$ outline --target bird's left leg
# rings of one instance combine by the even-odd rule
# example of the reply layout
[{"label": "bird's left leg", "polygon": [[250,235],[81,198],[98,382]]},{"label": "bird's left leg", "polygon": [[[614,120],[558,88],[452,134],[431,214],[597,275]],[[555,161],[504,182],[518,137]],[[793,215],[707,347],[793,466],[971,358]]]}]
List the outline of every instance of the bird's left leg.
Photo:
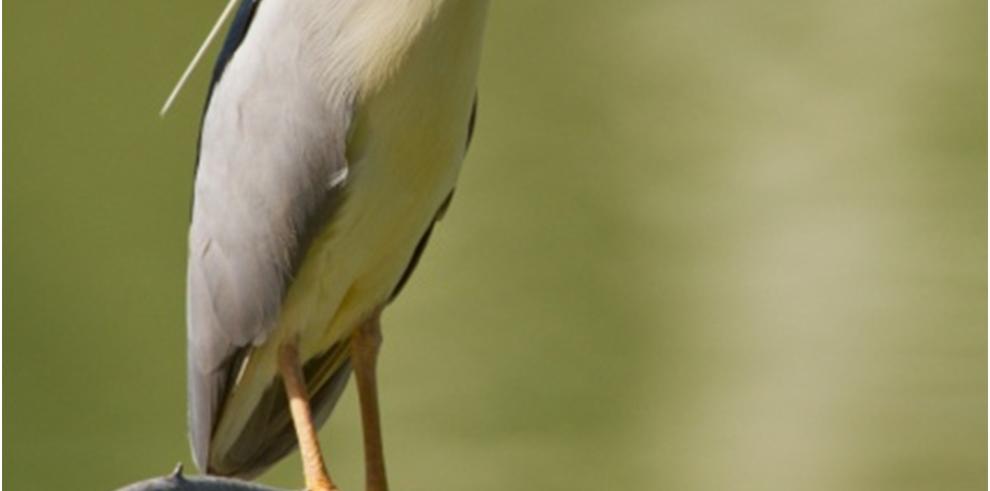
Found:
[{"label": "bird's left leg", "polygon": [[282,375],[287,395],[290,411],[296,432],[302,460],[307,491],[339,491],[327,473],[317,436],[317,431],[313,421],[308,395],[296,344],[294,341],[282,346],[279,357],[279,368]]},{"label": "bird's left leg", "polygon": [[357,328],[350,341],[352,366],[357,384],[363,431],[365,457],[366,491],[387,491],[387,486],[377,394],[376,371],[377,358],[382,339],[380,327],[380,309],[374,312],[364,323]]}]

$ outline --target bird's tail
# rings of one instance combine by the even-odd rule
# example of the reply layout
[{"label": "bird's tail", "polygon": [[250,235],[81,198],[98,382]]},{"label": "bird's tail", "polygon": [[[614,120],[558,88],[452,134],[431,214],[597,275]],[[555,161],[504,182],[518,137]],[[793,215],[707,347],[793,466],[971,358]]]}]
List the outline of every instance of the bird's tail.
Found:
[{"label": "bird's tail", "polygon": [[[244,423],[236,426],[217,424],[217,431],[231,432],[225,435],[213,434],[206,471],[210,474],[248,478],[255,477],[283,458],[297,446],[297,440],[282,379],[276,369],[260,398],[250,398],[257,402],[246,408],[224,407],[220,413],[225,416],[245,409],[250,411]],[[350,356],[346,342],[338,342],[327,351],[306,361],[303,367],[314,423],[318,429],[327,420],[344,389],[351,373]],[[220,442],[227,442],[223,448],[216,445]]]}]

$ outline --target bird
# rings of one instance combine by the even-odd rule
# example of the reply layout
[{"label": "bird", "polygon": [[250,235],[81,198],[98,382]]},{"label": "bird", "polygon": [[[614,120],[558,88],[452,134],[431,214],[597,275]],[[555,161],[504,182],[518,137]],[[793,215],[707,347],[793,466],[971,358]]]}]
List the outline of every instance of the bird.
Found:
[{"label": "bird", "polygon": [[378,397],[376,367],[381,341],[381,314],[408,282],[437,222],[449,206],[474,127],[481,50],[488,0],[230,0],[214,32],[229,12],[234,15],[215,64],[200,127],[188,240],[186,304],[189,437],[196,465],[207,474],[252,479],[299,447],[305,484],[310,491],[335,490],[317,435],[353,374],[356,383],[363,434],[366,490],[385,491],[387,486]]}]

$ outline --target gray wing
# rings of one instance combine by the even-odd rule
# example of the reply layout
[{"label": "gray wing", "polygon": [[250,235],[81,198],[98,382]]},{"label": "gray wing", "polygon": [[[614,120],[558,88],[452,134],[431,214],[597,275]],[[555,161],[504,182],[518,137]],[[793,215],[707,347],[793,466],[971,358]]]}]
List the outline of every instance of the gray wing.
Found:
[{"label": "gray wing", "polygon": [[[266,23],[274,28],[257,36],[253,25],[213,88],[202,126],[190,235],[187,285],[188,383],[190,437],[197,466],[206,470],[211,435],[221,406],[246,348],[263,342],[275,327],[282,301],[312,238],[324,228],[341,200],[347,174],[345,147],[352,111],[350,91],[343,84],[329,95],[325,87],[317,87],[307,69],[311,64],[298,58],[306,56],[293,25]],[[266,6],[278,3],[263,3],[256,15],[264,16]]]}]

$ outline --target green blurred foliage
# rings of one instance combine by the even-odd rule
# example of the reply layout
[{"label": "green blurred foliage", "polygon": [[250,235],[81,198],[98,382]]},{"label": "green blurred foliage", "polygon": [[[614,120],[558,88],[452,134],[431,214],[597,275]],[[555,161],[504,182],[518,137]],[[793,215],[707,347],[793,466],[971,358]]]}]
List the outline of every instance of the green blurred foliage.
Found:
[{"label": "green blurred foliage", "polygon": [[[986,490],[987,428],[986,4],[966,1],[834,2],[530,1],[493,4],[481,77],[480,120],[456,199],[409,288],[387,315],[381,380],[390,474],[396,490],[619,489],[733,490]],[[202,67],[167,119],[158,119],[157,108],[222,6],[218,1],[73,2],[10,0],[5,3],[4,151],[4,468],[9,489],[105,489],[168,471],[178,459],[189,463],[184,424],[184,245],[198,120],[209,71]],[[348,490],[360,489],[362,470],[356,402],[349,391],[322,436],[334,473]],[[262,478],[268,484],[301,487],[298,461],[292,457]]]}]

